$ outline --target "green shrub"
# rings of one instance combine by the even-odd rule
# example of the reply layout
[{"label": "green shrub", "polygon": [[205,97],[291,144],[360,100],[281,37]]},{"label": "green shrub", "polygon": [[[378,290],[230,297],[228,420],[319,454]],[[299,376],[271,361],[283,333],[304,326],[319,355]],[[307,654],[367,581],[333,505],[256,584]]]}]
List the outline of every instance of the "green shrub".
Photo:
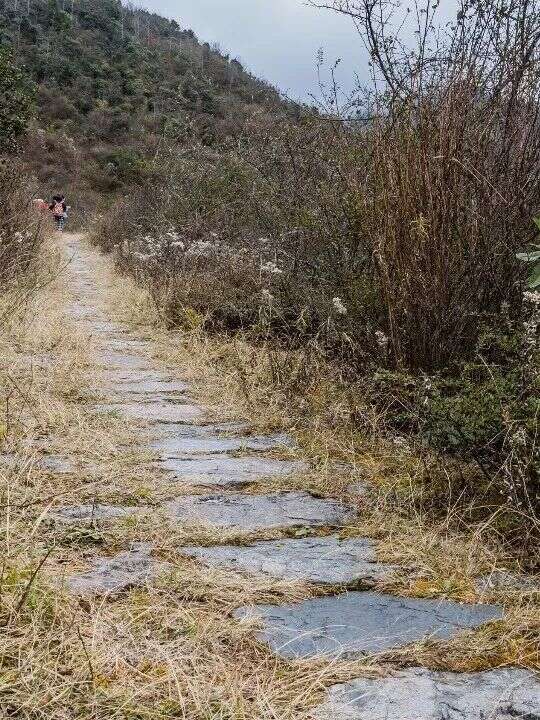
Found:
[{"label": "green shrub", "polygon": [[112,185],[121,184],[138,184],[142,183],[148,174],[147,164],[141,154],[135,150],[121,148],[115,151],[104,154],[101,158],[101,164],[106,173],[111,179]]},{"label": "green shrub", "polygon": [[34,114],[34,100],[35,90],[33,84],[23,70],[15,64],[11,52],[5,48],[0,48],[0,153],[14,150],[18,139],[26,132],[29,123]]}]

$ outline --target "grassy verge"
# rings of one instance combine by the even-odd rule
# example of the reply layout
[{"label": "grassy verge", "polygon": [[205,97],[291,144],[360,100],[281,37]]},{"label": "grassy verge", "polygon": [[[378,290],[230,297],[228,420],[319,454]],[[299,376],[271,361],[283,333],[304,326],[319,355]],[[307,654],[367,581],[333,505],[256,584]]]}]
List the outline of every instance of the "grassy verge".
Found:
[{"label": "grassy verge", "polygon": [[[219,408],[218,418],[248,418],[258,430],[287,429],[297,437],[301,456],[310,463],[310,472],[294,478],[259,483],[251,489],[255,492],[303,488],[322,496],[336,496],[358,504],[360,518],[345,534],[371,537],[376,541],[380,558],[401,567],[393,581],[386,586],[389,591],[417,597],[447,598],[465,602],[485,601],[502,603],[508,610],[505,620],[493,627],[447,645],[420,649],[408,657],[428,665],[464,670],[514,663],[539,667],[538,648],[540,611],[540,594],[503,586],[480,592],[474,580],[500,570],[517,574],[536,564],[538,557],[524,556],[499,531],[497,511],[491,518],[478,520],[475,506],[463,509],[458,500],[444,512],[422,496],[428,478],[443,484],[447,473],[479,473],[478,467],[441,458],[378,435],[379,420],[368,406],[364,410],[373,431],[360,433],[350,425],[350,405],[342,383],[329,371],[313,377],[309,391],[297,396],[284,383],[276,384],[274,368],[277,358],[265,348],[238,338],[208,336],[197,330],[187,333],[168,330],[146,291],[127,278],[116,278],[110,289],[120,318],[143,331],[154,347],[154,357],[191,381],[202,403]],[[280,361],[293,367],[296,356],[283,354]]]},{"label": "grassy verge", "polygon": [[[296,602],[328,590],[204,568],[182,557],[179,548],[186,543],[243,542],[247,539],[198,527],[172,527],[160,515],[159,503],[179,492],[153,468],[147,445],[150,429],[92,409],[100,399],[100,367],[96,364],[93,342],[65,313],[72,298],[61,269],[62,260],[53,250],[49,256],[49,281],[0,337],[2,360],[9,365],[9,375],[24,392],[10,394],[9,425],[3,447],[17,462],[1,469],[3,566],[1,574],[0,705],[3,715],[24,718],[135,720],[178,717],[198,720],[307,719],[328,685],[364,674],[379,676],[397,667],[420,663],[431,667],[464,670],[518,663],[537,669],[540,614],[537,596],[505,591],[485,598],[503,602],[507,608],[505,620],[447,643],[423,643],[401,651],[353,662],[281,660],[255,639],[253,622],[234,622],[229,613],[243,604]],[[412,487],[421,462],[412,454],[338,431],[340,398],[333,399],[331,381],[317,401],[319,411],[292,406],[263,373],[267,363],[261,351],[245,343],[211,340],[200,334],[171,333],[162,326],[144,292],[111,271],[108,260],[95,257],[93,261],[109,308],[147,339],[157,366],[167,367],[193,383],[194,391],[216,418],[247,418],[261,429],[286,427],[298,436],[301,456],[311,462],[309,474],[256,486],[253,491],[304,487],[321,495],[337,495],[359,504],[359,520],[343,533],[374,537],[381,557],[403,567],[386,589],[414,596],[478,600],[472,578],[495,567],[518,566],[481,526],[458,527],[452,515],[436,523],[426,515],[397,511],[391,487]],[[92,565],[93,561],[128,548],[133,541],[153,542],[155,557],[167,564],[156,581],[144,588],[127,591],[117,598],[80,600],[68,594],[63,579]],[[139,505],[147,510],[138,520],[80,528],[50,521],[53,507],[92,501]],[[56,454],[72,462],[72,471],[59,473],[42,467],[41,460]],[[349,487],[360,481],[368,487],[360,495]]]}]

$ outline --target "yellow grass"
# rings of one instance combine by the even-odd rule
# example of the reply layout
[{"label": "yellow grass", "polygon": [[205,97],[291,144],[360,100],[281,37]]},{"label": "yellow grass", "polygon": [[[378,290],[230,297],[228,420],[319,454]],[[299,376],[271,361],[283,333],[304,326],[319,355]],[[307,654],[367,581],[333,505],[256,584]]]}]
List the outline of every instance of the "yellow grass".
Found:
[{"label": "yellow grass", "polygon": [[[151,463],[151,428],[92,410],[100,399],[101,369],[95,358],[95,342],[65,313],[72,297],[62,257],[52,244],[43,262],[44,286],[22,307],[10,313],[10,297],[1,299],[9,320],[0,330],[3,407],[3,452],[16,457],[16,463],[0,467],[2,550],[0,632],[0,716],[33,719],[141,720],[178,717],[194,720],[306,720],[329,685],[363,674],[375,675],[418,662],[431,667],[467,670],[515,663],[539,668],[540,615],[538,597],[508,592],[486,598],[504,602],[509,609],[504,621],[446,643],[427,643],[362,661],[284,661],[255,639],[253,623],[233,621],[231,611],[241,605],[262,602],[285,603],[332,591],[228,571],[210,570],[182,557],[180,546],[191,543],[245,542],[247,538],[206,527],[177,527],[166,520],[158,505],[182,492],[194,491],[169,483]],[[496,567],[508,567],[509,558],[476,527],[456,531],[451,518],[436,525],[422,517],[396,511],[386,500],[393,486],[406,487],[415,473],[415,458],[393,456],[388,449],[331,431],[340,412],[339,397],[331,400],[331,381],[313,394],[309,423],[299,419],[297,408],[286,410],[283,397],[266,381],[264,353],[242,341],[209,339],[196,332],[186,334],[167,332],[145,292],[115,274],[108,260],[94,255],[94,273],[102,285],[104,307],[146,339],[153,362],[192,383],[197,399],[217,418],[249,419],[257,429],[288,428],[300,440],[299,456],[310,462],[310,472],[302,476],[259,484],[249,491],[302,488],[327,496],[338,495],[358,504],[360,518],[342,534],[373,537],[381,559],[397,564],[398,570],[386,589],[415,596],[477,601],[473,578]],[[76,599],[65,590],[65,577],[89,567],[94,559],[127,549],[133,541],[153,542],[155,557],[168,565],[154,582],[111,599]],[[51,513],[56,506],[94,502],[144,506],[140,519],[82,528],[53,522]],[[48,453],[70,459],[74,471],[62,475],[42,468],[39,458]],[[349,486],[361,480],[372,488],[359,497]],[[278,537],[280,532],[268,532],[256,537]],[[335,461],[351,465],[335,469]]]}]

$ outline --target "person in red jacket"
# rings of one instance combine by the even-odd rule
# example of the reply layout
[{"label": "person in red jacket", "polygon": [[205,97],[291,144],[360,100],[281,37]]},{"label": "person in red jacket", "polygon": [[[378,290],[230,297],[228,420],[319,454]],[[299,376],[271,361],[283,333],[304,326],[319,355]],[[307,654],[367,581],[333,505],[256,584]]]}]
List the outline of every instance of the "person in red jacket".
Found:
[{"label": "person in red jacket", "polygon": [[66,200],[64,195],[54,195],[52,201],[53,202],[49,205],[49,209],[52,213],[57,229],[61,231],[64,229],[66,218],[67,220],[67,207]]}]

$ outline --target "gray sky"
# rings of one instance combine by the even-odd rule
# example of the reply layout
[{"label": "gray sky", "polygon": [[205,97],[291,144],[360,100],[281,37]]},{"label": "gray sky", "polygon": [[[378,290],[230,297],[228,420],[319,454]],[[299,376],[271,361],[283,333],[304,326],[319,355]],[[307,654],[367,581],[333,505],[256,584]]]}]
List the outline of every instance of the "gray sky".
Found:
[{"label": "gray sky", "polygon": [[[319,10],[306,6],[304,0],[138,0],[137,4],[167,17],[176,19],[183,28],[191,28],[202,41],[217,42],[223,50],[240,59],[253,74],[269,81],[294,99],[309,100],[310,93],[318,94],[317,71],[316,67],[318,49],[323,48],[328,68],[339,58],[343,59],[337,74],[343,90],[352,88],[355,72],[364,80],[368,77],[366,53],[350,20],[330,11]],[[442,6],[454,7],[457,0],[442,0]]]},{"label": "gray sky", "polygon": [[308,99],[310,92],[317,92],[317,51],[323,47],[327,63],[333,63],[339,56],[343,60],[340,77],[344,86],[351,86],[355,70],[366,66],[365,54],[355,30],[349,20],[328,11],[316,10],[305,5],[302,0],[138,0],[138,5],[178,21],[182,27],[191,28],[202,41],[219,43],[222,49],[239,58],[252,73],[271,82],[294,99]]}]

